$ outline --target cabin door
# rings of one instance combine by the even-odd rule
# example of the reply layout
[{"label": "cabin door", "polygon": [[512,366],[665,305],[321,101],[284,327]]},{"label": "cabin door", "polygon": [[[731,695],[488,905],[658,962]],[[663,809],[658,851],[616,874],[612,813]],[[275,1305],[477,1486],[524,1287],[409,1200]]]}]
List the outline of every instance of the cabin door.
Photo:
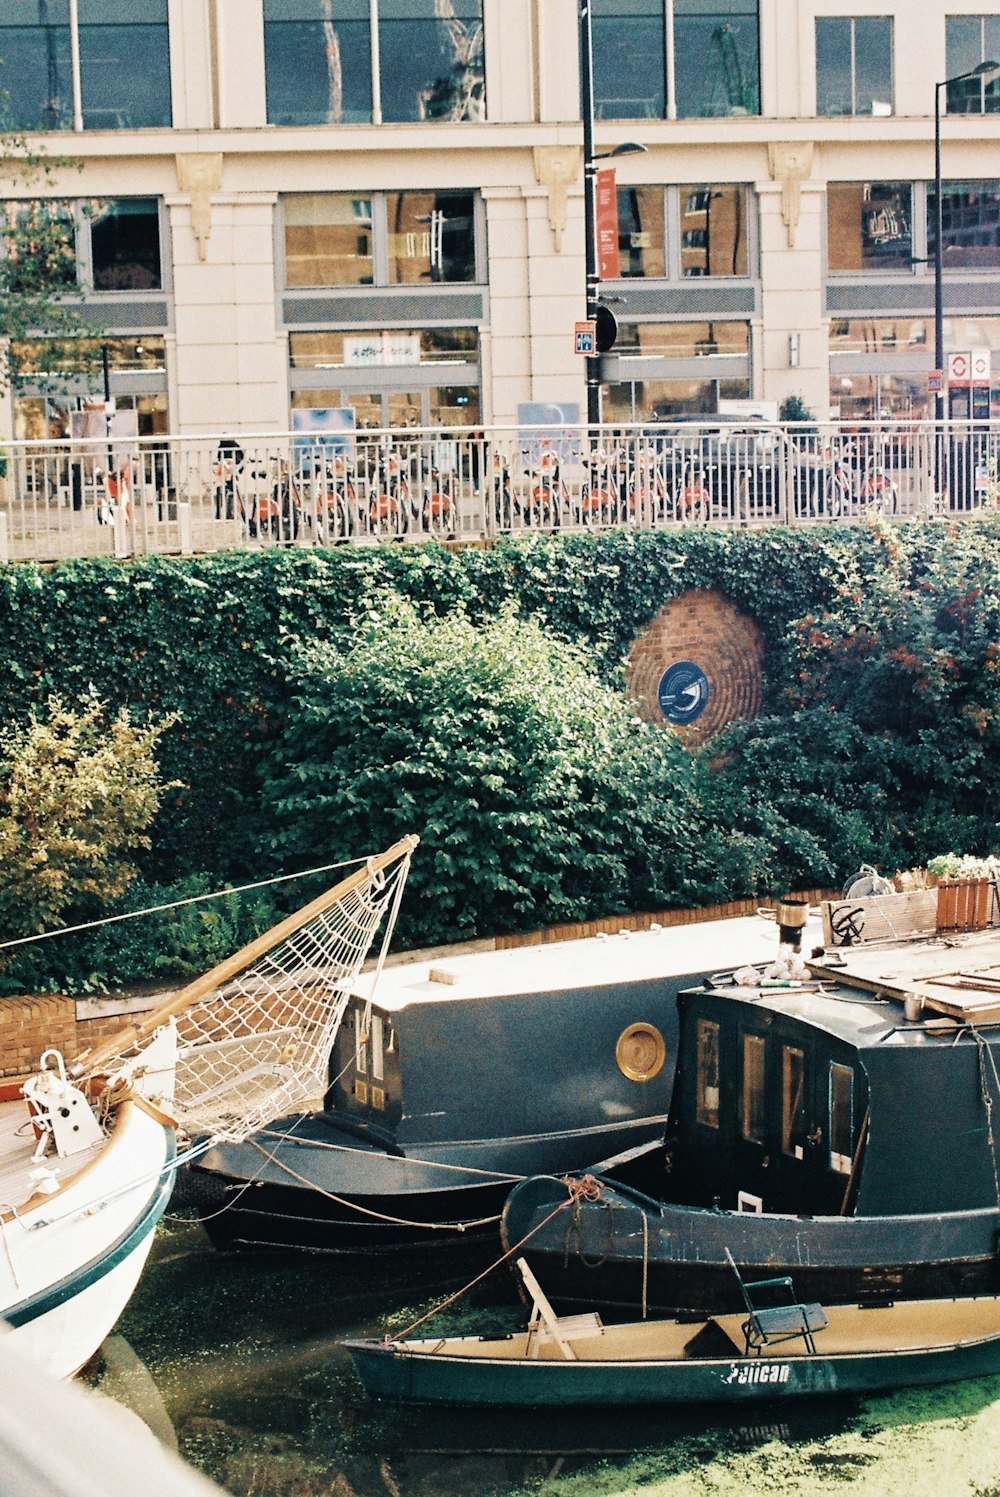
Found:
[{"label": "cabin door", "polygon": [[735,1152],[737,1203],[744,1209],[761,1209],[771,1212],[815,1212],[829,1197],[828,1150],[825,1145],[825,1096],[817,1079],[815,1049],[805,1038],[788,1039],[770,1029],[758,1032],[747,1027],[740,1034]]}]

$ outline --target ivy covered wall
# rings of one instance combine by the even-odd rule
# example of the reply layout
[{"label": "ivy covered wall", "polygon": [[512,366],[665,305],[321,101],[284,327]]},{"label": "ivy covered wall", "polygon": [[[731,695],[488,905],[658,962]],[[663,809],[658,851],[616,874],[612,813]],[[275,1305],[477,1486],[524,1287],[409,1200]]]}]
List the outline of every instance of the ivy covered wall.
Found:
[{"label": "ivy covered wall", "polygon": [[[190,560],[78,561],[46,569],[15,565],[0,572],[0,678],[7,722],[21,720],[55,693],[73,700],[92,686],[112,709],[127,703],[134,717],[179,715],[160,745],[162,779],[183,782],[166,795],[141,872],[162,883],[205,872],[218,885],[369,851],[404,829],[424,838],[412,877],[409,939],[420,940],[531,927],[619,908],[698,903],[836,882],[863,860],[901,868],[948,849],[995,851],[999,805],[994,782],[1000,736],[1000,527],[989,519],[967,523],[752,531],[615,532],[508,540],[486,550],[407,547],[239,552]],[[632,641],[673,598],[712,589],[755,624],[761,643],[760,714],[687,751],[669,729],[637,720],[624,688]]]}]

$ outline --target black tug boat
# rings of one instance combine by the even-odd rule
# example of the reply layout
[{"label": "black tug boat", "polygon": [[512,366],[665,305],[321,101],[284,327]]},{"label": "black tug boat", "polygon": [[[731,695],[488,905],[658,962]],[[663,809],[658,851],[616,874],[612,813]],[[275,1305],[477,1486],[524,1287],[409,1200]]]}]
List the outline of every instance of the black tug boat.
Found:
[{"label": "black tug boat", "polygon": [[483,1238],[494,1241],[499,1212],[512,1183],[526,1175],[576,1170],[655,1144],[664,1134],[677,1054],[677,992],[722,967],[772,960],[778,943],[775,925],[753,916],[527,947],[504,952],[481,951],[386,967],[372,999],[363,989],[352,995],[330,1057],[328,1090],[320,1108],[282,1121],[242,1142],[217,1142],[189,1171],[185,1198],[195,1197],[213,1243],[224,1248],[285,1247],[340,1253]]},{"label": "black tug boat", "polygon": [[[708,985],[681,994],[678,1072],[663,1148],[647,1156],[645,1178],[604,1175],[587,1184],[537,1177],[516,1186],[505,1205],[502,1230],[506,1246],[524,1241],[523,1254],[554,1299],[662,1312],[723,1309],[731,1300],[730,1252],[748,1279],[792,1275],[799,1296],[828,1303],[996,1292],[1000,1284],[1000,933],[987,930],[850,946],[813,955],[808,986],[780,989]],[[895,895],[878,902],[890,930]]]}]

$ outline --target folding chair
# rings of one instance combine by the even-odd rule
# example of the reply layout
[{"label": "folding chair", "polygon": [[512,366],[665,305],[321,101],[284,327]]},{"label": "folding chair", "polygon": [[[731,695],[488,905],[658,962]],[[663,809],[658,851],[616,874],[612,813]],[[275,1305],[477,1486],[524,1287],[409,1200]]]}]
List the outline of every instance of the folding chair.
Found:
[{"label": "folding chair", "polygon": [[538,1357],[540,1346],[549,1340],[556,1343],[567,1360],[577,1360],[571,1341],[583,1337],[603,1334],[603,1325],[598,1314],[593,1313],[564,1317],[557,1317],[525,1260],[519,1257],[515,1263],[533,1304],[529,1321],[526,1354],[534,1359]]},{"label": "folding chair", "polygon": [[[726,1247],[726,1256],[737,1280],[749,1316],[742,1326],[744,1337],[744,1356],[753,1351],[760,1355],[763,1349],[790,1339],[803,1338],[809,1353],[815,1353],[814,1333],[828,1327],[828,1319],[820,1304],[796,1302],[790,1276],[749,1282],[743,1280],[731,1251]],[[771,1300],[778,1292],[787,1293],[789,1304],[758,1304],[755,1299],[756,1292],[762,1292]]]}]

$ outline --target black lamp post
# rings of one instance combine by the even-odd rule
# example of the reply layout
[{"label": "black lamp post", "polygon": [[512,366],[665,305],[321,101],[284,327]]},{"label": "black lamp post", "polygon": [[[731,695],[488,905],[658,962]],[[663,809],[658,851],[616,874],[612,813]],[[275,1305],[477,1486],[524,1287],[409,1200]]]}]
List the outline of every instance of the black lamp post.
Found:
[{"label": "black lamp post", "polygon": [[974,68],[935,84],[935,241],[933,261],[934,271],[935,367],[941,372],[942,387],[936,394],[936,417],[939,425],[944,419],[944,316],[943,299],[943,225],[941,139],[941,91],[953,84],[967,79],[992,77],[1000,72],[1000,63],[993,61],[983,61]]},{"label": "black lamp post", "polygon": [[[638,143],[622,143],[608,153],[594,154],[594,109],[591,0],[579,0],[580,65],[581,69],[581,102],[583,129],[586,296],[586,316],[588,321],[596,322],[600,308],[598,255],[596,233],[596,181],[598,161],[643,152],[647,149]],[[600,422],[600,357],[596,349],[594,354],[586,357],[587,418],[590,427]]]}]

